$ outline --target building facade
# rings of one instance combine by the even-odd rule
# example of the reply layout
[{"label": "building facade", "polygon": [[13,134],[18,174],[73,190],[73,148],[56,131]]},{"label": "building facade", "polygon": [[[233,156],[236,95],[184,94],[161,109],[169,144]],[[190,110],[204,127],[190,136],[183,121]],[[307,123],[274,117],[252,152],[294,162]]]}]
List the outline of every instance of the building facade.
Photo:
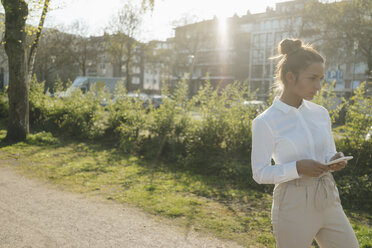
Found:
[{"label": "building facade", "polygon": [[[306,43],[318,42],[314,45],[319,45],[322,41],[317,37],[300,37],[304,26],[304,10],[307,0],[296,0],[277,3],[275,8],[267,8],[264,13],[253,14],[249,13],[240,17],[236,16],[228,18],[225,22],[217,19],[208,20],[179,27],[175,31],[175,52],[177,60],[174,72],[174,80],[179,80],[182,76],[190,81],[191,94],[195,94],[208,73],[212,85],[221,86],[236,80],[246,82],[253,91],[257,91],[258,98],[263,100],[267,98],[272,91],[272,87],[275,80],[275,66],[277,62],[275,58],[278,54],[278,43],[285,38],[300,38]],[[337,60],[327,59],[325,79],[330,82],[336,81],[335,93],[339,96],[349,96],[354,89],[363,81],[367,79],[366,73],[367,64],[362,61],[356,54],[353,62],[341,62]]]}]

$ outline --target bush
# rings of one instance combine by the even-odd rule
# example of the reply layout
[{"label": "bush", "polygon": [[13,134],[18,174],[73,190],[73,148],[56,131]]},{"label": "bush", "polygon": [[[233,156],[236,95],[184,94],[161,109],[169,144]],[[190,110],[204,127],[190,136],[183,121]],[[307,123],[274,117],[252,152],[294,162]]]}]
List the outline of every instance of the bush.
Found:
[{"label": "bush", "polygon": [[[346,155],[352,155],[355,159],[348,161],[348,166],[344,169],[333,174],[340,190],[340,196],[344,206],[348,208],[371,211],[372,207],[372,166],[371,162],[372,158],[372,140],[366,140],[365,138],[372,124],[372,99],[365,94],[365,87],[366,83],[364,82],[355,90],[353,95],[349,100],[343,99],[343,103],[330,112],[333,121],[337,118],[338,112],[342,109],[346,109],[345,124],[338,128],[340,134],[343,138],[336,140],[336,146],[338,151],[342,151]],[[327,108],[331,107],[330,103],[334,97],[332,92],[327,94],[320,94],[316,100],[321,104]],[[331,92],[334,86],[326,86],[321,91]],[[327,90],[327,87],[331,87],[331,90]]]},{"label": "bush", "polygon": [[28,144],[37,145],[54,145],[59,144],[59,140],[57,138],[53,137],[52,133],[43,131],[35,134],[29,134],[26,141]]},{"label": "bush", "polygon": [[105,129],[105,135],[115,139],[122,150],[127,153],[137,153],[141,145],[145,135],[146,131],[147,117],[146,110],[143,105],[143,103],[140,99],[130,98],[126,96],[126,91],[122,85],[118,85],[120,86],[115,90],[114,102],[109,104],[108,111],[108,117],[107,123]]},{"label": "bush", "polygon": [[196,120],[189,130],[185,140],[186,146],[186,164],[200,173],[207,174],[214,174],[246,182],[254,180],[249,180],[251,171],[250,167],[251,135],[251,121],[257,113],[255,108],[242,104],[243,100],[251,100],[255,99],[255,94],[250,92],[249,88],[242,83],[236,82],[221,90],[212,88],[211,84],[207,81],[205,85],[194,98],[193,101],[199,104],[198,108],[200,113],[200,118]]},{"label": "bush", "polygon": [[37,129],[55,132],[59,132],[65,135],[72,136],[78,138],[85,138],[92,139],[102,137],[105,127],[104,123],[105,119],[104,109],[100,104],[106,94],[102,91],[96,92],[93,90],[84,95],[78,90],[72,92],[71,96],[63,99],[52,97],[48,94],[44,94],[44,82],[37,82],[36,78],[34,78],[31,83],[30,94],[30,123]]},{"label": "bush", "polygon": [[370,212],[372,208],[372,152],[372,140],[357,143],[353,140],[347,138],[341,139],[336,142],[336,146],[339,151],[343,151],[347,155],[351,155],[355,157],[349,161],[346,168],[333,174],[338,185],[340,195],[343,205],[348,208],[368,211]]},{"label": "bush", "polygon": [[4,119],[8,117],[8,113],[9,109],[8,100],[7,94],[4,92],[0,92],[0,118],[4,118]]},{"label": "bush", "polygon": [[[149,137],[146,141],[145,146],[142,152],[149,159],[158,159],[161,157],[166,158],[167,161],[177,163],[180,165],[184,165],[183,160],[185,153],[185,140],[189,130],[192,128],[193,124],[190,113],[193,103],[187,99],[187,95],[188,89],[186,81],[181,81],[176,87],[173,98],[165,98],[163,104],[158,109],[154,109],[149,113],[148,122]],[[162,94],[165,95],[169,95],[168,89],[164,88]]]},{"label": "bush", "polygon": [[[117,144],[122,151],[143,156],[153,162],[161,159],[169,164],[206,175],[215,175],[223,179],[231,180],[245,186],[263,190],[271,190],[273,185],[265,186],[256,184],[252,179],[250,163],[251,145],[251,121],[258,113],[254,106],[242,104],[244,100],[254,100],[255,96],[244,83],[236,82],[222,89],[214,89],[208,81],[192,99],[188,99],[188,89],[186,81],[179,82],[171,98],[165,99],[160,108],[144,107],[142,101],[128,98],[125,89],[121,86],[117,89],[113,99],[105,107],[101,106],[102,99],[110,97],[103,91],[90,91],[84,95],[80,91],[76,91],[69,97],[64,99],[56,98],[44,93],[44,85],[34,79],[31,85],[30,98],[30,120],[33,126],[43,130],[57,132],[79,138],[95,139],[105,137]],[[332,110],[335,102],[334,83],[324,87],[314,100],[329,109],[332,121],[336,120],[341,107],[347,110],[345,118],[345,125],[338,128],[344,138],[336,141],[337,149],[355,157],[344,170],[334,173],[340,189],[340,194],[345,207],[366,210],[371,210],[372,189],[371,178],[371,140],[367,141],[364,138],[372,122],[371,111],[371,99],[366,97],[363,83],[349,100]],[[163,94],[170,95],[165,88]]]}]

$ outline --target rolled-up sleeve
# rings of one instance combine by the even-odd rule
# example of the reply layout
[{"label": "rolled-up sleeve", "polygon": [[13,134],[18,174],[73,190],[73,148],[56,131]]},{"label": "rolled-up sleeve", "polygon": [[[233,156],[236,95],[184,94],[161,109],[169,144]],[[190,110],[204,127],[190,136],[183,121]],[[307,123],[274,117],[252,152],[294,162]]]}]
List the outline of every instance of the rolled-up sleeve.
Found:
[{"label": "rolled-up sleeve", "polygon": [[266,122],[266,121],[261,118],[255,118],[252,123],[252,143],[251,164],[252,168],[253,178],[257,183],[262,184],[276,184],[292,180],[300,177],[298,174],[296,166],[296,161],[280,164],[271,165],[271,160],[274,148],[275,143],[273,131]]}]

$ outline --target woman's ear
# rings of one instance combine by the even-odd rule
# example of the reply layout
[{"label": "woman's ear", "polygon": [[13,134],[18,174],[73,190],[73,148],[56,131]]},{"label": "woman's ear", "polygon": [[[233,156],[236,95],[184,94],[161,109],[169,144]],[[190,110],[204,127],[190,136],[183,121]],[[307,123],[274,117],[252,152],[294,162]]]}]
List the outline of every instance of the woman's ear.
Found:
[{"label": "woman's ear", "polygon": [[293,72],[289,71],[290,72],[287,72],[285,76],[287,84],[290,86],[294,85],[296,81],[296,79],[297,79],[295,74]]}]

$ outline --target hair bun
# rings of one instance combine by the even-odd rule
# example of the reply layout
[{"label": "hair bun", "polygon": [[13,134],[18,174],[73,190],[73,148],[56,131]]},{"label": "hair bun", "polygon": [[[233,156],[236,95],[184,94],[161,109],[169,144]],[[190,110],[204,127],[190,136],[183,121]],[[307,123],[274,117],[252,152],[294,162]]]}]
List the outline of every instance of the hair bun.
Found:
[{"label": "hair bun", "polygon": [[285,39],[280,42],[279,47],[278,49],[280,54],[287,55],[291,53],[295,52],[301,48],[302,46],[302,41],[299,39]]}]

